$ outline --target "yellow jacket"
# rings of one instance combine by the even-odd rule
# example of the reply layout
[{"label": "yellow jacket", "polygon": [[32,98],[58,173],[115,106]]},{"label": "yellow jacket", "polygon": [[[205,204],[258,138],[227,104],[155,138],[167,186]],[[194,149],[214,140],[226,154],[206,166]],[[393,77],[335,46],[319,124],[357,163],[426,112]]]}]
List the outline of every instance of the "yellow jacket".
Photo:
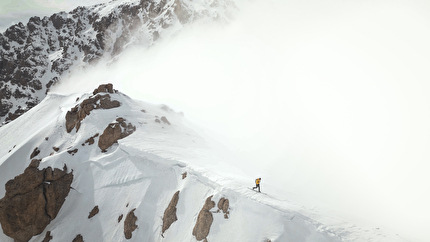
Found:
[{"label": "yellow jacket", "polygon": [[255,181],[257,185],[259,185],[261,180],[261,178],[257,178],[259,179],[255,179],[257,180]]}]

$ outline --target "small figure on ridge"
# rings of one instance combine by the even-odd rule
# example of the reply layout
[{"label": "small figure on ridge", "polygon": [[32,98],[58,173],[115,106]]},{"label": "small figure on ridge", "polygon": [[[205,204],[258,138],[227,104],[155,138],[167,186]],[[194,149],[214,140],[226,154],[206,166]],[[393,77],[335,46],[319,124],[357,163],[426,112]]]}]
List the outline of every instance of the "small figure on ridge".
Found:
[{"label": "small figure on ridge", "polygon": [[258,192],[260,192],[260,186],[261,178],[258,178],[255,180],[256,186],[254,187],[253,188],[254,191],[257,187],[258,188]]}]

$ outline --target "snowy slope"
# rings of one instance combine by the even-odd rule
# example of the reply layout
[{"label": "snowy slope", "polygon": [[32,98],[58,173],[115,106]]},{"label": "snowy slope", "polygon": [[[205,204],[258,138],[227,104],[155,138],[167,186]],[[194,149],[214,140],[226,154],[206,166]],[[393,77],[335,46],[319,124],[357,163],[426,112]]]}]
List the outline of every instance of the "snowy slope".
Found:
[{"label": "snowy slope", "polygon": [[[234,160],[228,160],[229,154],[218,147],[201,131],[197,132],[181,113],[177,113],[167,107],[134,100],[119,92],[111,95],[112,99],[120,102],[121,106],[117,108],[93,110],[82,122],[80,129],[67,133],[65,126],[66,112],[93,94],[87,93],[64,95],[51,93],[36,107],[0,129],[0,198],[5,194],[4,184],[25,169],[30,164],[30,155],[36,146],[41,151],[35,158],[42,159],[39,169],[50,166],[61,169],[65,164],[73,171],[74,177],[71,190],[57,217],[48,225],[43,233],[33,237],[30,241],[42,241],[47,231],[51,231],[52,241],[71,241],[79,234],[87,241],[125,241],[123,219],[118,223],[120,215],[126,216],[131,210],[135,209],[137,229],[133,232],[130,241],[197,241],[192,232],[199,212],[209,195],[216,204],[223,197],[230,200],[229,218],[225,220],[223,212],[217,212],[217,207],[210,210],[214,218],[207,240],[212,241],[404,241],[395,236],[389,236],[379,231],[360,227],[332,216],[322,216],[291,201],[292,197],[284,199],[289,194],[259,194],[246,187],[252,185],[252,178],[242,174],[234,165]],[[101,132],[119,117],[136,126],[136,131],[128,137],[121,139],[104,153],[97,145],[99,137],[95,138],[95,144],[89,145],[84,141]],[[161,230],[163,214],[176,190],[180,192],[177,207],[177,219],[163,235]],[[88,220],[88,214],[97,205],[101,212]],[[1,232],[0,241],[14,241]],[[66,152],[78,148],[76,154]],[[170,124],[160,120],[164,116]],[[58,153],[52,147],[59,147]],[[186,171],[187,178],[181,178]]]}]

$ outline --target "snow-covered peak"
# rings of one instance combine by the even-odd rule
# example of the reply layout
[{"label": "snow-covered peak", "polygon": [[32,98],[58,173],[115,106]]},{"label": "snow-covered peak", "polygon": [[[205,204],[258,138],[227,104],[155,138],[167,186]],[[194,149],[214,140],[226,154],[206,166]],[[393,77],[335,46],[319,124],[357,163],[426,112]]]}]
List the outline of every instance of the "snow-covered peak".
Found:
[{"label": "snow-covered peak", "polygon": [[[31,237],[30,241],[39,241],[51,237],[53,241],[70,241],[77,237],[87,241],[185,241],[204,240],[217,241],[403,241],[394,236],[388,236],[382,232],[351,225],[330,215],[331,222],[327,224],[322,223],[317,213],[280,196],[264,193],[259,193],[251,189],[253,180],[239,171],[234,165],[234,159],[222,160],[229,153],[214,146],[212,139],[194,128],[181,113],[176,112],[166,106],[133,100],[126,95],[113,89],[111,85],[102,85],[91,93],[78,93],[67,95],[51,93],[38,105],[0,130],[0,197],[7,195],[4,184],[23,172],[31,163],[34,171],[34,159],[40,160],[38,170],[63,170],[74,174],[70,191],[55,217],[44,227]],[[9,221],[21,217],[22,213],[31,214],[33,206],[11,209],[4,197],[0,202],[0,219],[3,229],[0,241],[14,241],[4,226],[6,212]],[[47,188],[39,190],[47,197],[47,189],[56,184],[54,179],[40,184]],[[29,228],[31,220],[27,225],[16,230]],[[27,194],[20,194],[22,202]]]}]

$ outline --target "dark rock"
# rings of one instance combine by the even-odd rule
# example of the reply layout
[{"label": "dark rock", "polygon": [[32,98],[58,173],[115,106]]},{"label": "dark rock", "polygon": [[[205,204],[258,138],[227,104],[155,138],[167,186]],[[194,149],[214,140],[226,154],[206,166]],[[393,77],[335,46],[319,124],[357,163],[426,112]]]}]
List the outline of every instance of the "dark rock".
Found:
[{"label": "dark rock", "polygon": [[37,146],[33,151],[31,155],[30,154],[30,159],[32,159],[40,153],[40,151]]},{"label": "dark rock", "polygon": [[93,139],[99,136],[98,132],[97,134],[87,139],[84,143],[84,144],[81,145],[85,145],[86,142],[89,146],[90,145],[94,144],[95,140]]},{"label": "dark rock", "polygon": [[35,79],[32,80],[27,82],[27,85],[30,87],[34,88],[36,90],[41,90],[42,88],[42,83],[39,81],[41,80]]},{"label": "dark rock", "polygon": [[117,122],[109,124],[106,128],[103,133],[100,137],[98,143],[99,148],[103,151],[105,151],[120,139],[124,138],[133,133],[136,129],[136,127],[131,124],[132,123],[126,124],[125,119],[121,118],[120,117],[117,121]]},{"label": "dark rock", "polygon": [[48,230],[45,236],[45,237],[42,242],[48,242],[52,239],[54,238],[51,236],[51,232],[49,231]]},{"label": "dark rock", "polygon": [[138,226],[135,224],[137,220],[137,218],[134,213],[134,211],[137,209],[133,209],[128,213],[124,222],[124,234],[126,239],[131,239],[132,237],[132,233]]},{"label": "dark rock", "polygon": [[55,28],[58,29],[59,29],[64,25],[65,21],[61,15],[61,13],[59,14],[54,14],[49,18],[52,22]]},{"label": "dark rock", "polygon": [[185,179],[187,176],[187,172],[183,172],[185,173],[182,173],[182,179]]},{"label": "dark rock", "polygon": [[224,218],[227,219],[228,219],[229,211],[228,212],[229,206],[229,200],[223,197],[223,198],[220,199],[217,206],[218,206],[219,210],[222,210],[224,214]]},{"label": "dark rock", "polygon": [[173,222],[177,221],[176,208],[179,198],[179,191],[177,191],[173,196],[169,204],[164,213],[163,220],[162,230],[162,234],[170,227]]},{"label": "dark rock", "polygon": [[120,102],[116,100],[111,100],[111,99],[110,95],[107,94],[103,96],[100,96],[100,108],[105,109],[109,109],[113,108],[120,107]]},{"label": "dark rock", "polygon": [[72,242],[84,242],[83,237],[81,234],[78,234],[73,240]]},{"label": "dark rock", "polygon": [[53,150],[56,152],[60,151],[59,150],[59,148],[57,147],[53,147]]},{"label": "dark rock", "polygon": [[90,213],[88,217],[89,219],[93,217],[97,214],[99,213],[99,209],[98,206],[95,206]]},{"label": "dark rock", "polygon": [[17,110],[16,109],[14,113],[8,113],[8,117],[4,120],[7,121],[12,121],[19,117],[20,116],[28,110],[23,109],[22,110],[20,106],[19,106]]},{"label": "dark rock", "polygon": [[106,84],[98,85],[100,86],[93,91],[93,95],[96,95],[98,93],[105,92],[110,93],[114,94],[113,93],[117,92],[117,91],[113,89],[113,84],[110,83]]},{"label": "dark rock", "polygon": [[67,152],[72,155],[73,155],[78,152],[78,149],[76,148],[72,150],[68,150]]},{"label": "dark rock", "polygon": [[218,203],[218,208],[224,212],[222,213],[227,213],[227,212],[229,208],[229,200],[224,198],[221,198]]},{"label": "dark rock", "polygon": [[118,222],[119,224],[122,219],[123,217],[123,214],[121,214],[118,218]]},{"label": "dark rock", "polygon": [[69,192],[73,177],[73,173],[67,173],[67,166],[62,170],[49,167],[42,170],[37,169],[41,160],[33,159],[30,164],[25,170],[23,174],[17,176],[13,179],[8,181],[5,186],[6,194],[0,201],[0,221],[4,234],[15,239],[15,241],[28,241],[35,235],[42,233],[46,227],[57,215]]},{"label": "dark rock", "polygon": [[111,100],[111,96],[109,94],[103,95],[98,94],[97,90],[108,91],[113,91],[113,89],[109,89],[111,84],[107,84],[106,87],[100,85],[98,89],[95,90],[96,96],[89,97],[89,98],[82,101],[81,104],[77,105],[69,111],[67,112],[66,117],[66,130],[70,133],[75,127],[78,132],[82,120],[84,120],[87,115],[89,115],[92,110],[97,109],[109,109],[118,107],[121,105],[119,101]]},{"label": "dark rock", "polygon": [[[8,114],[10,110],[13,106],[14,105],[10,102],[5,100],[0,100],[0,116],[4,116]],[[0,97],[3,96],[1,92],[3,90],[0,90]]]},{"label": "dark rock", "polygon": [[193,229],[193,233],[192,231],[193,236],[195,236],[198,241],[205,239],[208,235],[213,221],[213,216],[211,212],[209,210],[215,207],[215,203],[210,199],[214,196],[211,196],[207,198],[203,207],[199,213],[195,227]]},{"label": "dark rock", "polygon": [[81,121],[79,117],[78,116],[77,109],[75,112],[73,108],[72,110],[67,112],[66,115],[66,129],[69,134],[77,124]]}]

